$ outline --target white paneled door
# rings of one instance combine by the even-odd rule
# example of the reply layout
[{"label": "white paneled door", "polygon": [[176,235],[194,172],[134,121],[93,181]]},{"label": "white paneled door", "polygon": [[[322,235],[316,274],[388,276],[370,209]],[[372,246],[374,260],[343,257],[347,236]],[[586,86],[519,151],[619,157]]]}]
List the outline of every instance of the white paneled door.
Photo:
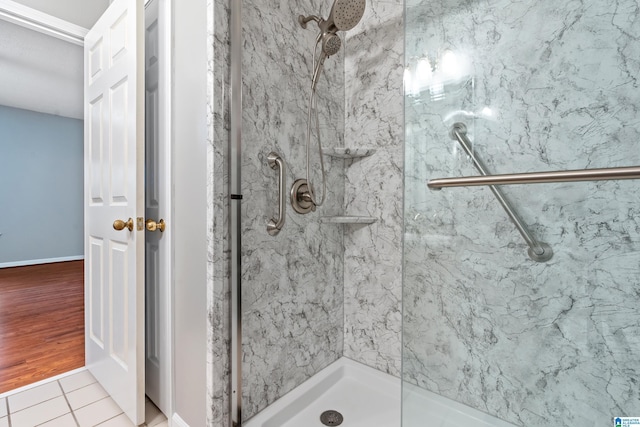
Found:
[{"label": "white paneled door", "polygon": [[85,228],[85,317],[86,363],[91,372],[136,426],[144,422],[144,246],[145,242],[144,213],[144,33],[142,0],[115,0],[85,38]]}]

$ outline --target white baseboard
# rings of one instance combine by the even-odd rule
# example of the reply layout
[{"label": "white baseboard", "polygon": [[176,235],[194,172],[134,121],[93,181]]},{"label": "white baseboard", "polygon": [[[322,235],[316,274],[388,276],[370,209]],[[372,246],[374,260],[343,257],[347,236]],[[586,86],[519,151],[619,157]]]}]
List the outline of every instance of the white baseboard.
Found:
[{"label": "white baseboard", "polygon": [[171,427],[189,427],[189,425],[176,413],[174,413],[172,417],[172,420]]},{"label": "white baseboard", "polygon": [[40,259],[19,261],[0,263],[0,268],[4,268],[13,267],[35,265],[53,263],[69,261],[82,260],[84,259],[84,255],[78,255],[76,256],[72,256],[56,258]]}]

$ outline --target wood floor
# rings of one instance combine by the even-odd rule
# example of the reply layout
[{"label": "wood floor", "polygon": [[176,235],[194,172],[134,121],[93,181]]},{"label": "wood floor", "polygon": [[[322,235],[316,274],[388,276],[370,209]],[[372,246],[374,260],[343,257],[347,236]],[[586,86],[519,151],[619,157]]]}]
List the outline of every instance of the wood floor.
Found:
[{"label": "wood floor", "polygon": [[83,260],[67,262],[0,269],[0,393],[35,382],[84,366],[84,307]]}]

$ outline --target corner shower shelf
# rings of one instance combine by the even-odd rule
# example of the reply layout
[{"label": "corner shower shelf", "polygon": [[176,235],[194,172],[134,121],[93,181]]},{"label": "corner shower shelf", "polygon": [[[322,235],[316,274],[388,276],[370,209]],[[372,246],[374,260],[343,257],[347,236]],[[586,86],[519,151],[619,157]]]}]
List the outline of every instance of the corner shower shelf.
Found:
[{"label": "corner shower shelf", "polygon": [[323,154],[332,157],[346,159],[352,159],[370,156],[375,153],[376,150],[373,148],[353,148],[336,147],[330,148],[323,149]]},{"label": "corner shower shelf", "polygon": [[324,223],[345,224],[370,224],[374,223],[378,220],[374,217],[358,216],[326,216],[320,218],[320,222]]},{"label": "corner shower shelf", "polygon": [[[323,154],[331,157],[345,159],[355,159],[370,156],[377,151],[373,148],[355,148],[333,147],[324,149],[323,150]],[[341,216],[325,216],[320,218],[320,223],[343,224],[361,224],[363,225],[376,223],[377,219],[373,217],[346,215]]]}]

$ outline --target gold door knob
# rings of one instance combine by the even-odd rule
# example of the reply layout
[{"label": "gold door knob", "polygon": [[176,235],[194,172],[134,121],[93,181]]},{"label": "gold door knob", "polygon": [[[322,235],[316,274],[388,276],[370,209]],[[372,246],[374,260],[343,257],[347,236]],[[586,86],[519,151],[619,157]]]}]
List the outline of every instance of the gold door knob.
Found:
[{"label": "gold door knob", "polygon": [[147,230],[152,231],[152,232],[158,230],[161,232],[164,232],[166,225],[165,220],[161,219],[157,222],[149,218],[146,222],[146,226]]},{"label": "gold door knob", "polygon": [[133,231],[134,224],[133,223],[133,219],[129,218],[126,222],[122,220],[119,219],[114,221],[113,226],[114,229],[120,231],[124,229],[124,228],[128,228],[130,230],[128,231]]}]

